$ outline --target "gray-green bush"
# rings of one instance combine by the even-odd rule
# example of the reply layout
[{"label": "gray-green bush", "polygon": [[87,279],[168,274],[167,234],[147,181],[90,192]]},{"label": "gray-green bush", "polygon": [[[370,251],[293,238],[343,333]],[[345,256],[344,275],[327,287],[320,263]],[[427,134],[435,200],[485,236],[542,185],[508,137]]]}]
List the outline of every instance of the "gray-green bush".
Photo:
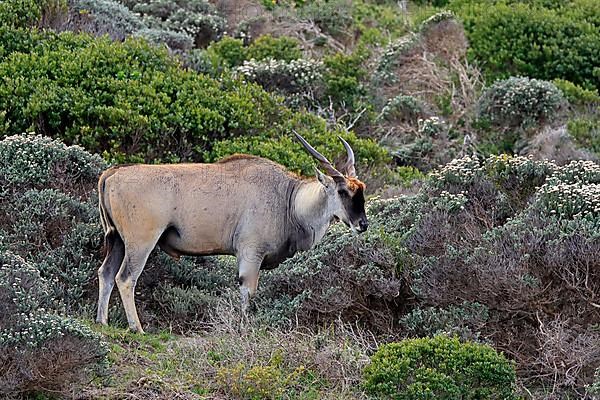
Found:
[{"label": "gray-green bush", "polygon": [[51,278],[45,279],[40,273],[36,266],[17,255],[8,251],[0,251],[0,394],[4,396],[16,396],[37,393],[56,394],[71,390],[80,385],[86,384],[91,377],[103,370],[108,347],[101,338],[87,327],[74,319],[58,315],[52,310],[58,308],[60,300],[53,297],[52,287],[54,283]]},{"label": "gray-green bush", "polygon": [[496,82],[481,95],[477,105],[479,117],[487,119],[495,125],[514,128],[519,127],[528,127],[538,123],[550,122],[557,117],[560,109],[564,105],[565,101],[561,91],[556,86],[550,82],[522,77],[512,77],[506,80]]}]

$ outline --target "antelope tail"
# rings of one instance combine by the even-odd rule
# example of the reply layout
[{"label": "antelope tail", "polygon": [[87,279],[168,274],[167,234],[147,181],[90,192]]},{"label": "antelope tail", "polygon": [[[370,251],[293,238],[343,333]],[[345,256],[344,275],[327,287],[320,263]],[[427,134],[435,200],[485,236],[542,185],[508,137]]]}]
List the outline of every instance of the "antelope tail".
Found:
[{"label": "antelope tail", "polygon": [[99,200],[98,198],[100,220],[104,233],[103,255],[106,256],[111,252],[114,242],[114,240],[118,232],[111,218],[105,202],[105,182],[108,175],[105,173],[100,176],[98,187],[98,192]]}]

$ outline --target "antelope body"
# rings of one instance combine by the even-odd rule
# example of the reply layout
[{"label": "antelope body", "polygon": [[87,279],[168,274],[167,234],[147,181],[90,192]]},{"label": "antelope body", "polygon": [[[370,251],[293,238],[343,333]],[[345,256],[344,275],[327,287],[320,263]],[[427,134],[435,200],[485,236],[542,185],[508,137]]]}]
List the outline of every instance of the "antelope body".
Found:
[{"label": "antelope body", "polygon": [[299,135],[297,136],[307,150],[320,161],[328,176],[317,170],[317,179],[304,180],[286,171],[282,166],[262,158],[244,155],[236,155],[213,164],[130,165],[113,167],[104,172],[99,179],[99,202],[101,221],[105,234],[106,257],[99,271],[99,296],[97,322],[107,324],[109,298],[116,281],[122,299],[130,328],[143,333],[133,298],[135,286],[150,253],[157,245],[171,256],[228,254],[237,256],[243,312],[247,309],[249,298],[256,293],[260,268],[273,268],[299,251],[308,250],[324,236],[331,222],[337,217],[353,229],[362,232],[368,228],[364,207],[364,184],[355,177],[353,151],[341,137],[349,156],[343,170],[346,176],[337,170]]}]

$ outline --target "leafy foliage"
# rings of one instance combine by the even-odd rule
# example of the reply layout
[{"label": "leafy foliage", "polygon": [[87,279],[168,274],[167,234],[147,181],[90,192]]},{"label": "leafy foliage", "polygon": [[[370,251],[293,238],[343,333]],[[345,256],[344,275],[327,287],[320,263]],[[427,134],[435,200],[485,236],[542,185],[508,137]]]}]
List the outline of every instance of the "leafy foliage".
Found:
[{"label": "leafy foliage", "polygon": [[30,53],[13,53],[0,64],[0,75],[5,76],[5,83],[0,91],[0,108],[5,109],[9,133],[17,133],[27,129],[33,124],[37,132],[61,137],[68,143],[79,144],[90,150],[100,153],[105,151],[117,160],[198,159],[201,151],[216,139],[243,133],[250,134],[267,128],[272,115],[279,107],[276,100],[258,87],[229,79],[222,83],[180,69],[167,53],[140,41],[128,40],[124,44],[113,43],[106,39],[99,39],[94,47],[65,48],[70,42],[71,35],[49,36],[38,41]]},{"label": "leafy foliage", "polygon": [[[351,132],[346,132],[342,130],[331,130],[327,128],[325,121],[311,114],[300,112],[293,116],[286,123],[283,131],[290,131],[295,130],[331,160],[335,160],[345,155],[345,151],[337,136],[342,136],[352,147],[355,151],[358,172],[368,168],[380,168],[390,160],[386,151],[369,139],[358,138]],[[224,140],[216,144],[208,156],[208,160],[216,160],[235,153],[247,153],[265,157],[281,164],[296,172],[309,176],[314,175],[315,160],[306,152],[298,141],[286,135],[259,135],[254,137],[242,137],[231,140]]]},{"label": "leafy foliage", "polygon": [[507,78],[511,75],[522,75],[540,79],[551,80],[557,78],[565,79],[589,89],[598,88],[598,69],[596,56],[600,51],[600,22],[598,18],[598,3],[593,0],[576,0],[562,3],[558,6],[546,8],[544,2],[488,1],[452,1],[451,6],[463,20],[471,45],[470,53],[474,58],[485,61],[485,69],[490,80]]},{"label": "leafy foliage", "polygon": [[445,336],[437,336],[433,338],[410,339],[397,343],[392,343],[381,346],[373,356],[371,364],[365,368],[365,388],[379,398],[400,399],[427,399],[436,398],[459,399],[516,399],[515,390],[515,375],[514,365],[503,356],[488,346],[474,343],[460,343],[457,338],[451,339]]},{"label": "leafy foliage", "polygon": [[298,40],[284,36],[276,38],[270,35],[263,35],[252,42],[247,51],[247,59],[254,59],[258,61],[269,59],[288,61],[296,60],[302,58],[302,54]]}]

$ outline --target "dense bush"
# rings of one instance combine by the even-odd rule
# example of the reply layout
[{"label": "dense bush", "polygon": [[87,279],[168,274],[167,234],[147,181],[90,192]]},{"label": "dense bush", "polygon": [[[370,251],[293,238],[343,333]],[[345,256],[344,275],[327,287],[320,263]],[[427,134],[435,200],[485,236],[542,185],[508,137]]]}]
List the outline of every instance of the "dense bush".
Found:
[{"label": "dense bush", "polygon": [[53,296],[51,280],[43,278],[36,267],[15,254],[5,251],[0,251],[0,298],[1,302],[0,325],[0,393],[4,396],[14,396],[37,392],[52,394],[70,390],[89,381],[89,377],[102,370],[108,350],[107,345],[87,327],[72,319],[53,314],[46,314],[47,308],[56,308],[57,304]]},{"label": "dense bush", "polygon": [[363,65],[366,60],[366,54],[357,50],[354,54],[346,55],[339,53],[324,58],[324,65],[326,69],[324,75],[324,79],[326,87],[323,97],[326,99],[330,99],[338,105],[344,106],[348,109],[353,109],[357,110],[361,104],[357,104],[367,91],[362,82],[367,77],[367,72]]},{"label": "dense bush", "polygon": [[579,145],[599,155],[600,155],[600,116],[594,116],[590,117],[579,117],[568,121],[567,128],[570,136],[574,138]]},{"label": "dense bush", "polygon": [[418,337],[433,336],[444,334],[451,336],[457,335],[463,340],[475,340],[479,339],[480,330],[485,324],[489,316],[487,308],[483,304],[466,302],[457,306],[449,306],[445,308],[428,307],[415,309],[401,318],[400,323],[411,337]]},{"label": "dense bush", "polygon": [[512,77],[506,80],[496,82],[482,94],[477,104],[479,117],[487,119],[495,125],[510,127],[526,127],[549,121],[557,117],[558,112],[564,101],[561,91],[551,83],[534,79],[518,77]]},{"label": "dense bush", "polygon": [[274,353],[267,365],[257,365],[250,367],[245,366],[242,362],[232,367],[222,367],[217,370],[217,384],[227,393],[238,399],[250,400],[271,399],[273,400],[281,398],[287,390],[295,385],[305,373],[305,366],[300,366],[292,370],[283,365],[283,352],[280,350]]},{"label": "dense bush", "polygon": [[[374,233],[357,239],[347,228],[339,226],[328,233],[323,241],[307,254],[300,253],[263,277],[259,295],[257,299],[260,317],[272,323],[287,325],[297,319],[309,324],[321,321],[333,321],[340,317],[349,321],[359,320],[380,331],[387,331],[394,324],[393,317],[384,311],[396,301],[401,289],[401,284],[396,272],[397,257],[391,249],[386,247],[385,235],[376,226],[372,228]],[[323,286],[322,282],[331,282]]]},{"label": "dense bush", "polygon": [[[25,27],[32,26],[38,23],[42,15],[45,6],[52,2],[53,0],[6,0],[0,3],[0,26],[19,27]],[[54,0],[55,1],[57,2],[61,0]]]},{"label": "dense bush", "polygon": [[157,31],[172,32],[187,36],[193,43],[195,47],[203,47],[213,40],[217,40],[224,34],[226,22],[224,18],[218,15],[214,7],[210,2],[203,0],[183,1],[177,0],[144,1],[130,0],[122,2],[134,12],[141,15],[145,27]]},{"label": "dense bush", "polygon": [[26,134],[7,137],[0,141],[0,181],[5,190],[23,190],[27,188],[56,188],[63,189],[67,186],[69,191],[78,192],[77,187],[86,186],[85,191],[94,182],[106,165],[100,157],[89,153],[79,146],[67,146],[61,142],[50,138],[32,134]]},{"label": "dense bush", "polygon": [[19,135],[6,138],[0,142],[0,181],[4,186],[0,196],[0,226],[5,235],[3,239],[11,250],[21,255],[34,265],[43,278],[50,281],[48,292],[70,310],[77,310],[81,305],[81,301],[91,288],[90,283],[100,262],[98,256],[101,234],[98,222],[97,207],[93,191],[100,173],[106,166],[100,157],[91,155],[78,146],[66,146],[62,142],[35,135]]},{"label": "dense bush", "polygon": [[238,39],[226,36],[224,38],[211,44],[207,49],[208,54],[212,55],[212,62],[216,64],[221,63],[230,68],[241,65],[247,58],[247,49],[241,39]]},{"label": "dense bush", "polygon": [[289,61],[300,59],[302,55],[298,40],[284,36],[276,38],[269,35],[263,35],[252,42],[247,51],[247,59],[254,59],[258,61],[267,59],[271,59]]},{"label": "dense bush", "polygon": [[472,343],[460,343],[458,339],[451,339],[445,336],[438,336],[433,338],[411,339],[396,343],[392,343],[381,346],[371,359],[371,364],[365,368],[365,389],[379,398],[396,399],[430,399],[434,398],[455,399],[516,399],[515,390],[515,370],[513,364],[489,346]]},{"label": "dense bush", "polygon": [[[127,40],[122,44],[99,38],[94,46],[87,46],[91,38],[69,34],[26,33],[18,31],[4,31],[5,36],[18,40],[0,62],[0,76],[4,76],[4,84],[0,90],[0,109],[6,110],[3,118],[6,136],[33,128],[39,133],[61,138],[68,144],[76,144],[116,161],[156,161],[203,160],[203,155],[214,146],[218,146],[210,159],[228,154],[222,148],[231,146],[221,140],[243,135],[239,143],[261,142],[261,138],[279,138],[290,133],[289,120],[302,119],[302,129],[313,131],[310,140],[324,134],[330,144],[334,135],[319,118],[305,118],[284,108],[277,99],[259,87],[225,75],[218,80],[180,69],[175,60],[170,58],[165,51],[154,48],[139,40]],[[307,84],[320,78],[320,64],[293,60],[287,61],[270,61],[279,67],[252,70],[242,67],[245,79],[261,81],[264,85],[292,91],[307,90]],[[370,142],[358,141],[368,151],[361,151],[362,161],[377,164],[385,159],[383,151]],[[268,156],[260,149],[254,150],[240,145],[235,150]],[[304,165],[294,164],[289,158],[284,164],[298,170],[307,170]],[[301,148],[293,145],[288,149],[281,148],[281,153]],[[280,76],[281,81],[274,78],[273,74]]]},{"label": "dense bush", "polygon": [[348,0],[336,0],[332,1],[318,0],[313,1],[306,1],[302,7],[298,9],[298,14],[301,18],[312,21],[324,32],[334,37],[342,39],[350,35],[350,30],[353,24],[352,6],[352,2]]},{"label": "dense bush", "polygon": [[556,2],[557,6],[546,8],[544,2],[526,2],[486,1],[452,1],[451,6],[459,15],[464,22],[471,46],[470,53],[475,59],[484,61],[484,67],[489,79],[506,78],[511,75],[522,75],[540,79],[551,80],[557,78],[565,79],[589,89],[599,88],[597,55],[600,51],[600,24],[598,3],[593,0],[575,0],[561,3]]},{"label": "dense bush", "polygon": [[133,13],[121,3],[111,0],[77,0],[72,2],[71,9],[77,13],[91,15],[92,22],[86,26],[86,31],[98,35],[107,34],[112,38],[116,40],[121,40],[146,27],[139,16]]},{"label": "dense bush", "polygon": [[0,62],[0,76],[4,77],[4,84],[0,90],[0,108],[6,110],[7,133],[19,133],[33,125],[37,132],[60,137],[68,143],[79,144],[97,153],[106,152],[116,160],[199,159],[199,154],[211,143],[220,138],[242,134],[255,134],[272,126],[273,116],[281,109],[276,100],[256,86],[229,79],[220,82],[180,69],[165,51],[154,48],[141,41],[129,40],[122,44],[113,43],[106,39],[98,39],[95,46],[86,47],[72,46],[73,35],[35,35],[22,39],[34,42],[29,53],[13,53]]},{"label": "dense bush", "polygon": [[[301,112],[293,116],[286,123],[283,130],[289,132],[296,130],[321,152],[333,161],[344,155],[344,150],[337,136],[340,135],[345,138],[355,151],[356,156],[357,170],[359,174],[364,174],[365,170],[372,169],[380,169],[389,159],[387,152],[371,140],[359,138],[351,132],[346,132],[342,130],[333,131],[327,128],[325,121],[309,113]],[[224,140],[216,144],[208,156],[208,160],[216,160],[235,153],[248,153],[264,157],[280,163],[294,171],[311,177],[314,173],[315,160],[302,147],[300,143],[289,135],[259,135],[252,137],[244,137],[228,140]]]},{"label": "dense bush", "polygon": [[[431,177],[430,184],[446,205],[460,199],[461,206],[450,212],[439,208],[419,217],[406,243],[412,254],[418,254],[412,288],[427,304],[453,304],[457,298],[486,305],[491,313],[482,331],[497,347],[511,354],[519,347],[520,371],[525,376],[553,375],[552,389],[583,395],[583,386],[590,382],[591,372],[600,361],[600,354],[592,344],[599,338],[591,327],[598,322],[598,315],[584,293],[600,290],[600,277],[595,266],[599,262],[591,255],[600,250],[597,232],[600,215],[597,208],[598,163],[574,162],[562,168],[548,162],[521,158],[493,157],[485,162],[475,159],[458,160]],[[507,323],[507,316],[537,310],[536,320]],[[540,313],[537,305],[565,295],[571,300],[562,304],[554,304]],[[567,322],[566,317],[584,321],[583,327]],[[560,366],[548,360],[562,359]],[[565,293],[572,291],[578,294],[573,297]],[[444,190],[454,194],[442,196]]]},{"label": "dense bush", "polygon": [[553,82],[556,87],[560,89],[563,93],[564,97],[568,100],[570,104],[575,105],[585,105],[589,104],[591,105],[600,103],[600,96],[597,89],[592,90],[583,88],[570,82],[566,80],[560,79],[555,79]]}]

